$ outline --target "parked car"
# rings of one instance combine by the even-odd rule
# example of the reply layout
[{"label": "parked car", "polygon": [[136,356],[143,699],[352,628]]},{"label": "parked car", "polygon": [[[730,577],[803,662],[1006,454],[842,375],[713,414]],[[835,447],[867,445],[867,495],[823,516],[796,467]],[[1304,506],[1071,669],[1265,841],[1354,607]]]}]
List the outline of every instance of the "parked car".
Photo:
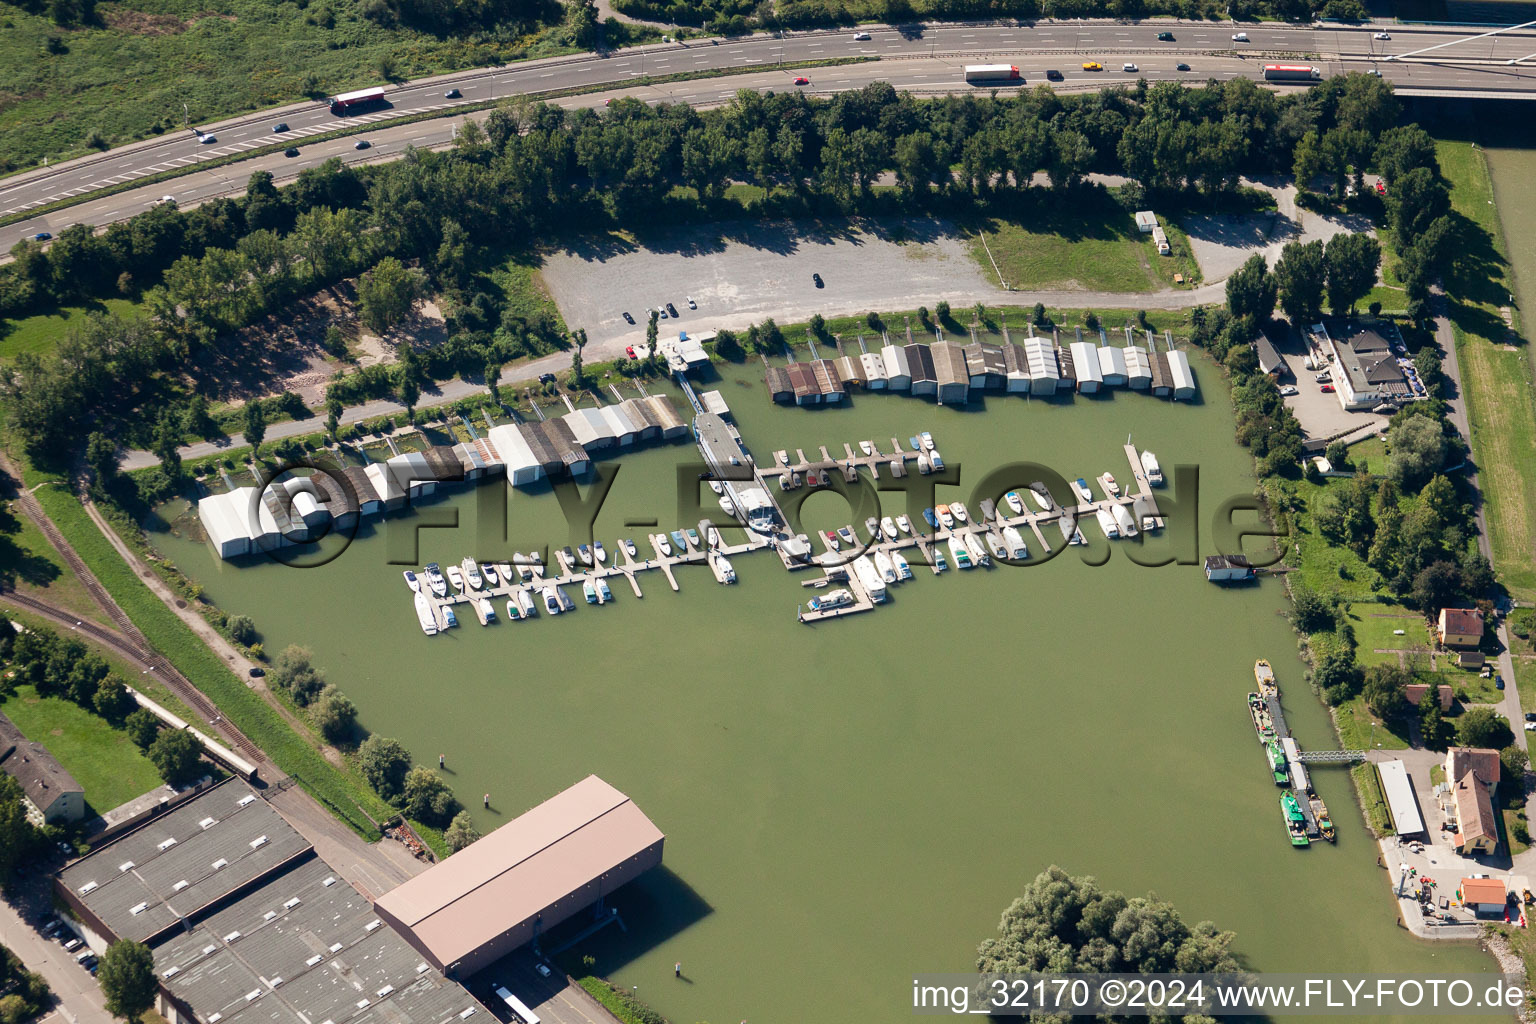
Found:
[{"label": "parked car", "polygon": [[824,288],[824,281],[819,273],[812,273],[813,281],[816,288]]},{"label": "parked car", "polygon": [[1166,31],[1162,31],[1157,34],[1157,41],[1174,41],[1175,37],[1171,32]]},{"label": "parked car", "polygon": [[865,31],[861,31],[855,33],[852,37],[854,41],[868,41],[872,38],[870,33]]},{"label": "parked car", "polygon": [[248,671],[249,676],[253,678],[259,678],[264,676],[265,672],[263,668],[259,666],[251,666]]},{"label": "parked car", "polygon": [[1064,80],[1064,75],[1060,70],[1050,69],[1046,71],[1047,80],[1058,81]]},{"label": "parked car", "polygon": [[635,325],[636,322],[633,317],[628,311],[624,311],[622,315],[626,322],[631,325]]},{"label": "parked car", "polygon": [[285,121],[274,125],[272,129],[273,133],[282,133],[290,130],[288,125]]},{"label": "parked car", "polygon": [[457,88],[452,88],[444,93],[444,98],[453,99],[462,98],[462,92]]},{"label": "parked car", "polygon": [[689,296],[686,299],[686,304],[691,310],[695,310],[698,308],[696,302],[693,297]]},{"label": "parked car", "polygon": [[285,157],[292,158],[299,156],[299,149],[292,147],[288,147],[284,152]]},{"label": "parked car", "polygon": [[632,345],[630,346],[626,346],[625,351],[628,358],[637,360],[638,356],[635,349]]},{"label": "parked car", "polygon": [[1387,187],[1384,180],[1378,179],[1374,185],[1374,189],[1378,194],[1383,196],[1387,194]]},{"label": "parked car", "polygon": [[1525,721],[1528,722],[1536,723],[1536,713],[1530,712],[1525,712],[1524,717]]},{"label": "parked car", "polygon": [[1233,42],[1241,42],[1245,43],[1250,41],[1248,34],[1245,32],[1237,32],[1230,37]]},{"label": "parked car", "polygon": [[552,972],[549,967],[542,963],[535,963],[535,969],[542,977],[549,978]]},{"label": "parked car", "polygon": [[804,76],[797,76],[794,80],[794,84],[797,86],[803,86],[811,84],[809,78]]},{"label": "parked car", "polygon": [[1331,371],[1324,371],[1315,375],[1315,381],[1319,383],[1324,383],[1331,380]]},{"label": "parked car", "polygon": [[677,318],[679,315],[674,304],[669,301],[665,304],[667,312],[674,318]]},{"label": "parked car", "polygon": [[1088,71],[1103,71],[1102,63],[1090,61],[1092,62],[1085,62],[1081,65],[1083,70]]},{"label": "parked car", "polygon": [[540,383],[548,384],[557,382],[556,376],[552,373],[541,373],[538,379]]},{"label": "parked car", "polygon": [[1182,62],[1176,64],[1176,70],[1181,71],[1190,71],[1191,69],[1189,64]]},{"label": "parked car", "polygon": [[1336,389],[1332,383],[1322,385],[1320,389],[1321,393],[1335,393]]},{"label": "parked car", "polygon": [[1279,393],[1285,397],[1295,396],[1299,394],[1298,389],[1293,385],[1284,385],[1279,388]]},{"label": "parked car", "polygon": [[1135,63],[1127,62],[1122,65],[1122,71],[1128,73],[1134,73],[1139,71],[1138,67]]},{"label": "parked car", "polygon": [[668,318],[668,314],[665,307],[656,307],[656,312],[658,315],[658,319],[664,320]]},{"label": "parked car", "polygon": [[354,149],[359,150],[365,150],[371,147],[371,142],[365,139],[359,139],[354,145]]}]

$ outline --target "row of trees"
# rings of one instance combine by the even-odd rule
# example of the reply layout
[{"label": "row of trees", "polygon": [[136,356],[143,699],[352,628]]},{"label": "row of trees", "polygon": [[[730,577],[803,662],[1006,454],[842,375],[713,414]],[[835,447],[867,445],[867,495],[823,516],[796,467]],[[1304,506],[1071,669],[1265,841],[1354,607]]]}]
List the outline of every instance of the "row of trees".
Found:
[{"label": "row of trees", "polygon": [[52,999],[51,991],[41,974],[27,970],[21,960],[8,948],[0,945],[0,994],[0,1024],[20,1024],[39,1015]]},{"label": "row of trees", "polygon": [[453,838],[444,833],[451,849],[458,849],[479,837],[467,812],[463,809],[445,780],[433,769],[424,765],[414,765],[409,751],[396,740],[371,734],[356,751],[356,763],[363,776],[381,797],[403,811],[408,817],[434,827],[448,829]]},{"label": "row of trees", "polygon": [[[340,745],[354,744],[358,732],[356,707],[338,688],[325,682],[321,672],[313,665],[311,651],[296,645],[289,645],[278,655],[267,677],[272,686],[288,695],[299,707],[304,709],[315,727],[328,742]],[[231,632],[238,628],[244,631],[244,625],[237,626],[231,619]]]}]

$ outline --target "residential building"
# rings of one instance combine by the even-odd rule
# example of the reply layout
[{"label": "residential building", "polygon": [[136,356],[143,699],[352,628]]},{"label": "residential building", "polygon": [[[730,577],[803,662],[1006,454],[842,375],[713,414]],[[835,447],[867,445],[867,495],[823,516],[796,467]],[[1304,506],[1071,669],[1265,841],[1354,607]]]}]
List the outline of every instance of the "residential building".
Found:
[{"label": "residential building", "polygon": [[1440,641],[1443,646],[1455,648],[1477,648],[1481,643],[1484,630],[1484,616],[1480,609],[1473,608],[1442,608],[1437,621],[1437,630]]},{"label": "residential building", "polygon": [[78,823],[85,815],[85,801],[82,788],[42,744],[28,740],[8,717],[0,713],[0,769],[17,780],[28,807],[28,815],[38,824]]}]

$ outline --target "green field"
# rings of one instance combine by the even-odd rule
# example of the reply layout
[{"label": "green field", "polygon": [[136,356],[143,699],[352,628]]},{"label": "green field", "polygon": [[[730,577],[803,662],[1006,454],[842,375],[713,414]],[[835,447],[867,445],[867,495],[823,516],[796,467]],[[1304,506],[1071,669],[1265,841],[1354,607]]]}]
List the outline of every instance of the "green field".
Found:
[{"label": "green field", "polygon": [[21,686],[0,708],[31,741],[42,743],[82,787],[89,806],[99,814],[160,786],[162,781],[152,762],[135,746],[126,733],[70,701],[59,697],[40,697],[32,686]]},{"label": "green field", "polygon": [[0,581],[22,594],[64,607],[80,616],[107,625],[103,612],[68,567],[59,553],[25,515],[12,506],[0,510]]},{"label": "green field", "polygon": [[370,8],[387,13],[390,5],[344,0],[289,4],[252,0],[228,0],[212,5],[193,0],[159,0],[141,4],[100,4],[94,23],[60,28],[51,18],[6,5],[0,18],[0,173],[132,140],[209,123],[242,112],[320,98],[348,88],[573,51],[561,28],[527,29],[505,22],[485,31],[435,34],[383,23],[363,15]]},{"label": "green field", "polygon": [[50,353],[72,324],[91,312],[108,313],[124,317],[141,308],[138,304],[122,298],[109,298],[82,306],[66,307],[47,313],[14,320],[0,319],[0,359],[13,359],[24,351],[39,354]]}]

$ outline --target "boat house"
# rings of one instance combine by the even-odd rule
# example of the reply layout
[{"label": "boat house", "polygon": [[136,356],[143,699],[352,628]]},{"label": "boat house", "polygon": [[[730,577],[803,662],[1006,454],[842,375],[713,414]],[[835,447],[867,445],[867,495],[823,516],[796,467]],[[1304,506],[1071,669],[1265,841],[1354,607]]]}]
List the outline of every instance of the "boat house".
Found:
[{"label": "boat house", "polygon": [[1204,571],[1208,581],[1218,583],[1247,581],[1255,578],[1255,572],[1245,555],[1235,554],[1207,556],[1204,561]]},{"label": "boat house", "polygon": [[1104,382],[1099,367],[1098,348],[1089,342],[1075,341],[1069,347],[1077,391],[1084,394],[1091,394],[1099,391]]},{"label": "boat house", "polygon": [[1124,349],[1120,347],[1101,345],[1098,351],[1100,373],[1104,386],[1125,386],[1128,379],[1128,371]]},{"label": "boat house", "polygon": [[909,369],[911,394],[915,396],[932,396],[938,393],[938,379],[932,354],[928,346],[920,344],[908,344],[904,349]]},{"label": "boat house", "polygon": [[882,357],[876,353],[864,352],[859,358],[866,387],[872,390],[883,390],[888,386]]},{"label": "boat house", "polygon": [[1171,388],[1171,397],[1175,400],[1192,400],[1196,395],[1197,391],[1193,374],[1186,353],[1178,350],[1166,352],[1170,374]]},{"label": "boat house", "polygon": [[907,352],[905,347],[887,343],[881,350],[881,359],[886,375],[888,391],[910,391],[912,387],[912,377],[908,362]]},{"label": "boat house", "polygon": [[940,404],[966,404],[969,396],[970,379],[963,348],[946,341],[936,341],[929,348],[936,377],[936,398]]},{"label": "boat house", "polygon": [[1146,390],[1150,388],[1152,380],[1151,360],[1147,349],[1133,345],[1123,349],[1126,377],[1126,382],[1133,390]]},{"label": "boat house", "polygon": [[1051,339],[1032,337],[1022,343],[1027,362],[1031,395],[1047,396],[1056,394],[1061,376],[1058,364],[1056,351]]},{"label": "boat house", "polygon": [[787,403],[795,400],[795,389],[786,368],[770,365],[765,368],[765,382],[771,400],[777,403]]}]

